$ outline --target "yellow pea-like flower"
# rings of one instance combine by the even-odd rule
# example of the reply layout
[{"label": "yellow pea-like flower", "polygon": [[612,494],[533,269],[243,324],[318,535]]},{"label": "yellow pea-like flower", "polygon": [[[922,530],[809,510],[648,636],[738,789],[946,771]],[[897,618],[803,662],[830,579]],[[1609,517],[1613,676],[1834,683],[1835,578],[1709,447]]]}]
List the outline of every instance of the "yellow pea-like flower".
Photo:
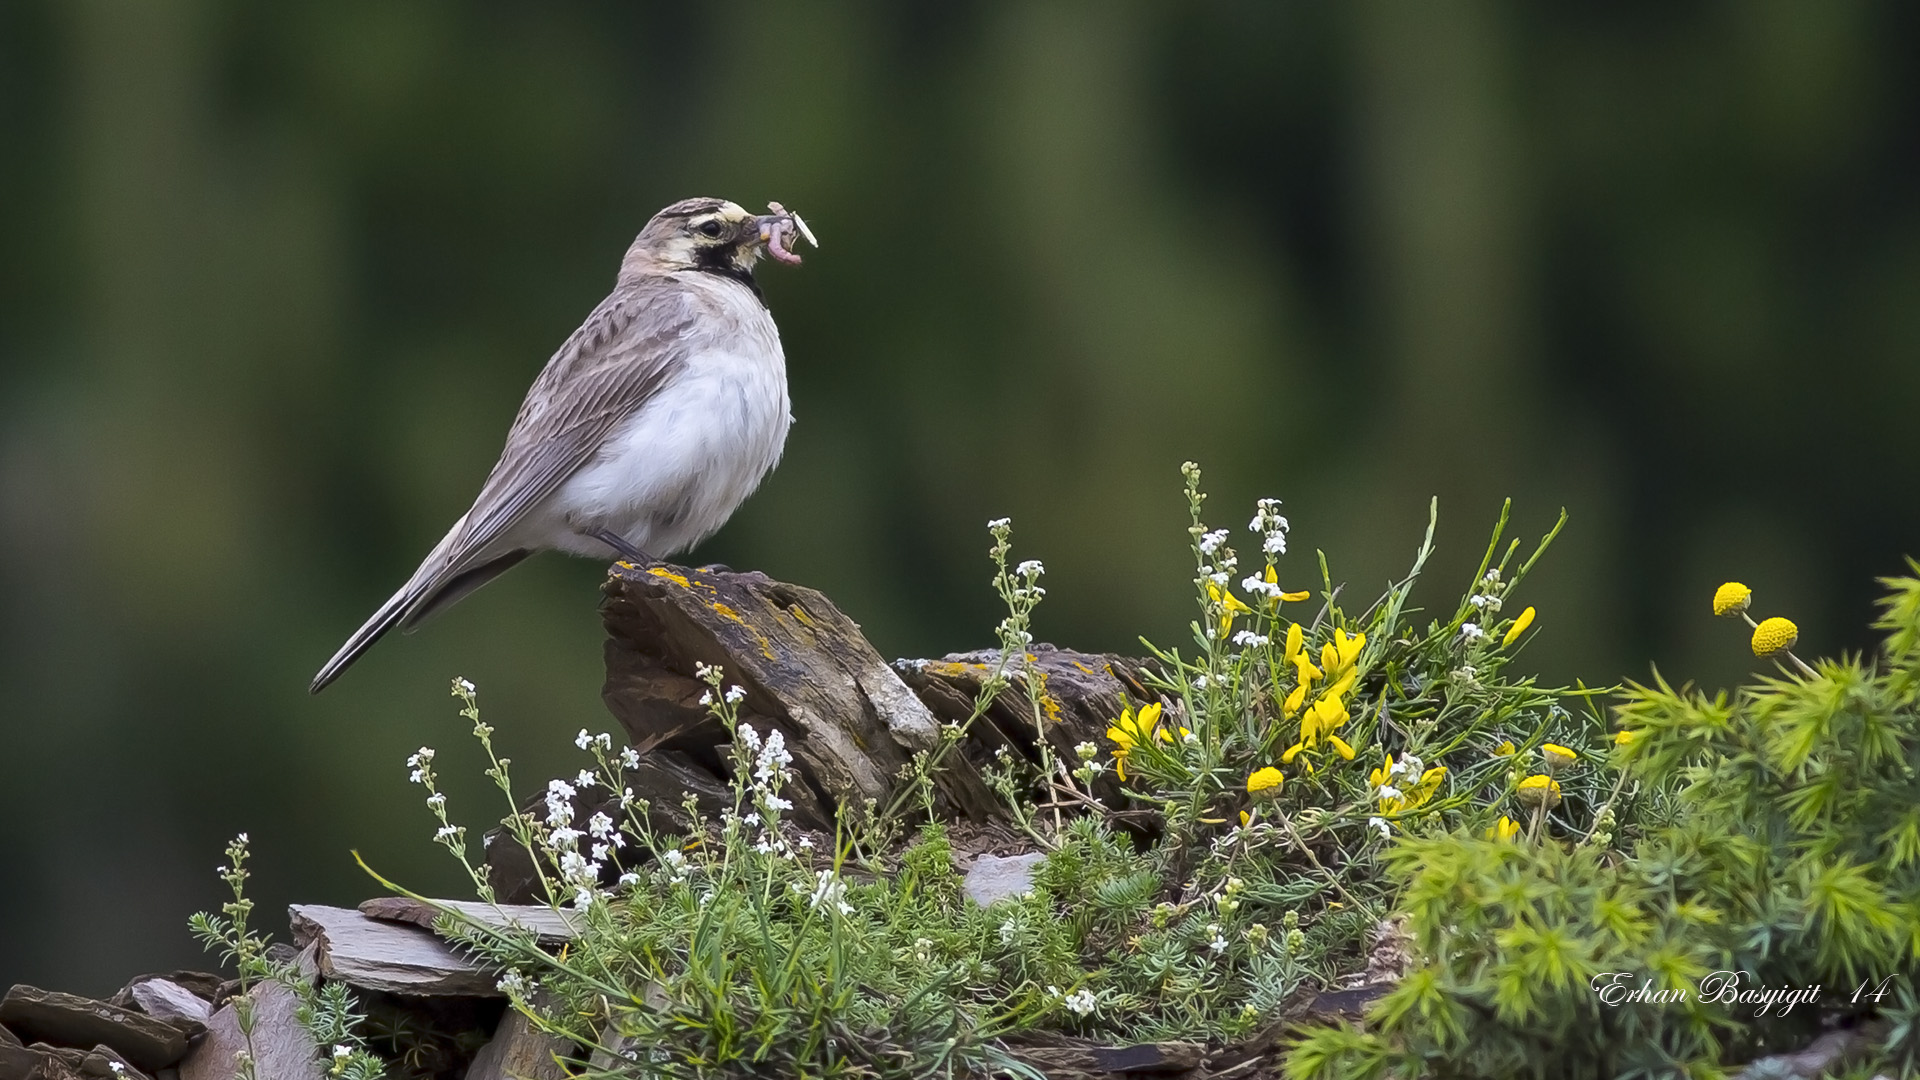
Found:
[{"label": "yellow pea-like flower", "polygon": [[1484,834],[1487,839],[1506,842],[1513,840],[1518,833],[1520,828],[1519,824],[1503,814],[1495,824],[1487,829]]},{"label": "yellow pea-like flower", "polygon": [[1529,606],[1516,618],[1503,637],[1502,642],[1502,647],[1511,646],[1531,624],[1535,617],[1535,607]]}]

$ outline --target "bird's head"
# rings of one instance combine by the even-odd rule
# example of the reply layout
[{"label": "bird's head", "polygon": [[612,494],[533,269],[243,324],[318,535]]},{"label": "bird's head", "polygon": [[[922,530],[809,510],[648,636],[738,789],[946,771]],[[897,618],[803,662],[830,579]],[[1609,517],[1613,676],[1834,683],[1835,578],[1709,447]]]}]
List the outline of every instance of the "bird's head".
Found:
[{"label": "bird's head", "polygon": [[735,276],[747,275],[763,253],[785,263],[798,264],[802,259],[790,249],[796,235],[818,246],[802,219],[775,203],[770,203],[768,214],[754,215],[731,201],[709,198],[682,200],[661,210],[646,224],[630,248],[623,264],[624,271],[657,273],[684,270],[703,270]]}]

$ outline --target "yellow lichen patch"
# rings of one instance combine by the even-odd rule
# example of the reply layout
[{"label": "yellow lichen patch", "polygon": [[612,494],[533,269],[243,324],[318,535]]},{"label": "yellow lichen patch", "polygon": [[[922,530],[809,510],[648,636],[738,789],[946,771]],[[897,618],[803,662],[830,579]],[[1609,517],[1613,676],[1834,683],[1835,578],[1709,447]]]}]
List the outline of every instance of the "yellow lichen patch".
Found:
[{"label": "yellow lichen patch", "polygon": [[717,601],[710,604],[712,610],[743,628],[755,639],[763,656],[769,660],[777,659],[769,639],[757,628],[748,623],[730,606]]},{"label": "yellow lichen patch", "polygon": [[1073,665],[1085,674],[1092,675],[1096,673],[1093,670],[1083,663],[1079,661],[1072,661]]},{"label": "yellow lichen patch", "polygon": [[940,677],[952,679],[963,678],[967,673],[970,665],[958,662],[940,661],[926,664],[924,670]]},{"label": "yellow lichen patch", "polygon": [[815,625],[811,618],[801,606],[797,604],[789,605],[788,610],[798,621],[812,629]]},{"label": "yellow lichen patch", "polygon": [[664,568],[653,568],[647,571],[650,575],[671,581],[683,587],[691,587],[691,583],[685,576]]}]

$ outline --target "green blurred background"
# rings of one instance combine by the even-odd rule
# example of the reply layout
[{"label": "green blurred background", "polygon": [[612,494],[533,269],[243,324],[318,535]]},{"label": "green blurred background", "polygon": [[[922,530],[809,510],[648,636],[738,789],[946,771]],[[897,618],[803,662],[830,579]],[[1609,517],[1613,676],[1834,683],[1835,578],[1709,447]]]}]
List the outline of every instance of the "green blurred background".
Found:
[{"label": "green blurred background", "polygon": [[1088,3],[520,4],[409,0],[0,2],[0,897],[0,978],[103,994],[137,971],[204,965],[184,920],[222,899],[213,871],[228,836],[251,831],[262,922],[284,934],[286,902],[352,903],[377,892],[348,851],[422,890],[460,889],[401,761],[423,742],[439,746],[456,817],[478,827],[499,816],[445,687],[471,676],[525,787],[578,767],[573,732],[612,727],[599,702],[598,564],[550,557],[529,563],[412,637],[389,639],[318,700],[306,681],[471,500],[529,379],[608,287],[621,252],[655,208],[696,193],[799,208],[825,246],[761,278],[786,340],[797,423],[773,479],[698,556],[823,588],[892,656],[938,654],[989,640],[985,520],[1013,516],[1018,554],[1049,566],[1040,637],[1084,648],[1136,650],[1138,635],[1178,643],[1191,612],[1178,463],[1206,465],[1215,523],[1243,528],[1256,496],[1281,496],[1296,526],[1287,584],[1310,583],[1316,546],[1351,590],[1370,591],[1406,565],[1435,493],[1443,518],[1429,602],[1457,597],[1504,495],[1529,542],[1566,505],[1570,530],[1525,590],[1542,628],[1527,657],[1552,679],[1669,676],[1728,686],[1754,667],[1740,630],[1705,613],[1714,584],[1745,579],[1764,613],[1796,617],[1807,653],[1868,646],[1874,582],[1920,548],[1914,419],[1920,395],[1920,7],[1891,3]]}]

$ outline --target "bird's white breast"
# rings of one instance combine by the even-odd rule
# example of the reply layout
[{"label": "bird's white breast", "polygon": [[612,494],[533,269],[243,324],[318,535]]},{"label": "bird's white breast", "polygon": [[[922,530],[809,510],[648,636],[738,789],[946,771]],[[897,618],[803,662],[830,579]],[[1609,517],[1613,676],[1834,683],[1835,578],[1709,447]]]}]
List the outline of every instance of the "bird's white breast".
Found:
[{"label": "bird's white breast", "polygon": [[610,557],[606,544],[581,536],[601,528],[614,532],[648,554],[663,558],[685,550],[719,529],[779,460],[791,421],[783,351],[771,319],[755,301],[754,317],[740,320],[730,334],[718,335],[688,354],[685,364],[631,417],[614,428],[597,455],[560,486],[539,515],[547,535],[550,546],[591,557]]}]

